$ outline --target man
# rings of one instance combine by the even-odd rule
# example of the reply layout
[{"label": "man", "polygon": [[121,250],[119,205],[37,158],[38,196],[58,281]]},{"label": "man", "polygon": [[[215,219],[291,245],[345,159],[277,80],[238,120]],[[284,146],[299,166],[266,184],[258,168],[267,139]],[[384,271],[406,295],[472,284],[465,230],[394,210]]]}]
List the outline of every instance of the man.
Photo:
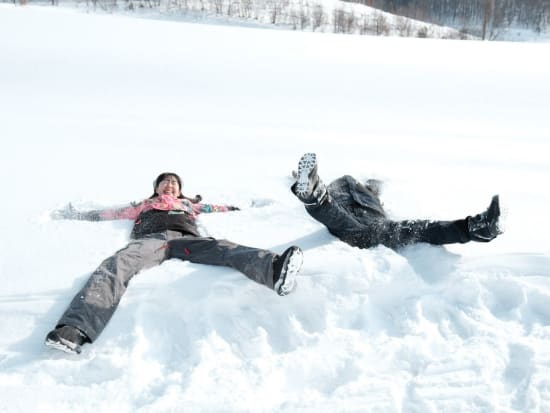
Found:
[{"label": "man", "polygon": [[379,198],[379,183],[371,180],[366,186],[348,175],[344,176],[325,186],[317,174],[317,159],[315,153],[305,153],[300,160],[296,176],[296,183],[290,188],[296,197],[304,203],[307,212],[314,218],[326,226],[329,232],[348,244],[361,248],[369,248],[381,244],[393,249],[420,242],[438,245],[457,243],[465,243],[470,241],[489,242],[501,233],[498,223],[500,215],[499,199],[498,194],[494,196],[487,210],[479,214],[452,221],[407,220],[403,221],[388,220]]},{"label": "man", "polygon": [[303,254],[299,247],[292,246],[279,255],[269,251],[239,245],[226,240],[200,236],[195,220],[199,213],[235,211],[239,208],[193,202],[182,194],[182,181],[176,173],[161,173],[154,182],[154,192],[151,197],[138,203],[119,208],[81,212],[76,210],[70,204],[67,208],[51,213],[54,219],[100,220],[127,219],[134,220],[130,243],[103,262],[92,274],[84,286],[75,296],[53,330],[46,337],[45,345],[71,353],[80,353],[82,344],[95,341],[114,313],[132,277],[141,270],[157,265],[170,258],[177,258],[195,263],[225,266],[238,270],[249,278],[274,290],[281,296],[291,293],[296,288],[296,276],[302,264]]}]

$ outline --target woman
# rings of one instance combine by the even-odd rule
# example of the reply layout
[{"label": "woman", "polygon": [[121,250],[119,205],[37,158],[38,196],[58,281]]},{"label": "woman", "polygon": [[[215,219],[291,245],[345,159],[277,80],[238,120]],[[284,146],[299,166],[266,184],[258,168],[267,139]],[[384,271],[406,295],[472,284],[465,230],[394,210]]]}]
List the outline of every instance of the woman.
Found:
[{"label": "woman", "polygon": [[[303,254],[299,247],[292,246],[279,255],[269,251],[240,245],[228,241],[201,236],[196,225],[196,216],[201,213],[236,211],[237,207],[194,202],[182,195],[182,181],[176,173],[161,173],[154,182],[154,194],[141,202],[120,208],[79,212],[70,205],[66,208],[52,213],[53,219],[73,219],[94,221],[120,219],[134,220],[130,243],[103,262],[92,274],[84,286],[75,296],[53,330],[47,335],[45,345],[71,353],[80,353],[82,344],[95,341],[114,313],[132,277],[141,270],[160,264],[167,259],[176,258],[196,263],[231,267],[243,273],[249,278],[274,290],[281,296],[291,293],[296,288],[296,276],[302,264]],[[198,195],[195,200],[201,201]]]}]

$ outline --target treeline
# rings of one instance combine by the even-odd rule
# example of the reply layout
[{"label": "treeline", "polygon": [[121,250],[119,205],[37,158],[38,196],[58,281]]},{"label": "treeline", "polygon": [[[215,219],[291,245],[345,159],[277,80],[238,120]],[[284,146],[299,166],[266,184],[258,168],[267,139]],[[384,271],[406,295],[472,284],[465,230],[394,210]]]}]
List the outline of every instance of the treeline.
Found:
[{"label": "treeline", "polygon": [[264,24],[282,25],[297,30],[385,36],[392,35],[407,37],[429,37],[463,39],[468,38],[464,33],[448,30],[434,30],[427,24],[418,23],[404,17],[396,17],[380,11],[375,11],[350,3],[336,3],[335,8],[328,8],[322,1],[316,0],[70,0],[8,0],[9,2],[35,4],[39,3],[56,5],[71,4],[91,11],[95,10],[136,12],[143,11],[147,12],[152,11],[175,16],[182,15],[189,19],[197,20],[215,17],[253,21]]},{"label": "treeline", "polygon": [[500,32],[513,28],[529,29],[539,33],[547,31],[550,25],[550,0],[342,0],[347,2],[363,4],[396,14],[436,24],[445,25],[485,38],[497,38]]},{"label": "treeline", "polygon": [[338,33],[350,33],[384,35],[388,34],[405,36],[438,37],[439,33],[430,33],[430,29],[402,21],[388,21],[388,17],[382,13],[361,11],[357,8],[344,6],[359,4],[367,5],[397,15],[411,18],[421,21],[455,28],[464,39],[471,35],[485,39],[498,39],[510,29],[527,29],[538,33],[550,31],[550,0],[342,0],[344,5],[332,2],[333,8],[329,8],[319,0],[0,0],[5,3],[38,4],[85,4],[87,8],[110,10],[126,10],[155,9],[163,12],[209,14],[222,15],[232,18],[256,20],[263,23],[290,25],[293,29],[306,30],[331,30]]}]

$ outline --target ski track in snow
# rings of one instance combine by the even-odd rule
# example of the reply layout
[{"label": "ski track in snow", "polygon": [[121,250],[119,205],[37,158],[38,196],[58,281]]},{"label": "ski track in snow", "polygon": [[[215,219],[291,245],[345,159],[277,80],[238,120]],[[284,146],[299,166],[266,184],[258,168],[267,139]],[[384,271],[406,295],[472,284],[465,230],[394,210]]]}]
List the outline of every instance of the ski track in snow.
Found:
[{"label": "ski track in snow", "polygon": [[[550,412],[550,254],[547,237],[548,128],[544,106],[550,94],[547,45],[345,37],[96,16],[51,9],[0,5],[0,122],[5,140],[0,158],[4,206],[0,227],[0,412],[384,412],[422,413],[441,412]],[[242,211],[200,216],[200,229],[206,235],[281,252],[292,244],[301,246],[306,256],[296,292],[284,298],[230,270],[171,260],[135,276],[105,332],[78,357],[46,348],[42,341],[80,287],[100,261],[126,244],[132,223],[51,221],[47,212],[70,202],[83,209],[123,203],[149,196],[152,178],[166,169],[182,173],[186,194],[202,194],[206,202],[239,205]],[[492,243],[437,247],[417,244],[397,253],[382,246],[364,251],[338,241],[308,215],[289,191],[289,175],[303,152],[317,151],[321,175],[327,182],[345,172],[385,180],[383,199],[391,216],[446,219],[482,211],[493,193],[500,192],[507,205],[506,233]]]}]

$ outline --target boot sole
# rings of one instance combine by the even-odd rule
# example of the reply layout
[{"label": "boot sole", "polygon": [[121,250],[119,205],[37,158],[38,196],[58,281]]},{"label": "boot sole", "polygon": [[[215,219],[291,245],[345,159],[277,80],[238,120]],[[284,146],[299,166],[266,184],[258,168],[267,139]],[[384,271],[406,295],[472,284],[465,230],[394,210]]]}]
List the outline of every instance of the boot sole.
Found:
[{"label": "boot sole", "polygon": [[500,217],[501,212],[500,208],[500,204],[499,195],[495,195],[491,200],[490,207],[489,205],[488,211],[488,215],[496,216],[497,218]]},{"label": "boot sole", "polygon": [[312,153],[305,153],[299,161],[297,175],[296,193],[299,195],[303,195],[309,192],[309,176],[311,172],[316,166],[316,154]]},{"label": "boot sole", "polygon": [[48,339],[45,341],[45,345],[51,348],[57,349],[69,354],[81,354],[81,347],[75,344],[64,339],[60,338],[60,340],[56,341]]},{"label": "boot sole", "polygon": [[300,248],[296,247],[294,251],[288,256],[286,261],[283,266],[283,272],[281,276],[282,281],[275,286],[275,291],[276,289],[278,295],[283,296],[287,295],[293,292],[297,286],[296,277],[302,266],[303,262],[303,253]]},{"label": "boot sole", "polygon": [[497,236],[502,234],[503,232],[499,224],[500,222],[501,211],[500,206],[500,202],[499,195],[494,195],[489,206],[487,215],[495,218],[495,232],[496,230],[495,236],[491,239],[493,239]]}]

